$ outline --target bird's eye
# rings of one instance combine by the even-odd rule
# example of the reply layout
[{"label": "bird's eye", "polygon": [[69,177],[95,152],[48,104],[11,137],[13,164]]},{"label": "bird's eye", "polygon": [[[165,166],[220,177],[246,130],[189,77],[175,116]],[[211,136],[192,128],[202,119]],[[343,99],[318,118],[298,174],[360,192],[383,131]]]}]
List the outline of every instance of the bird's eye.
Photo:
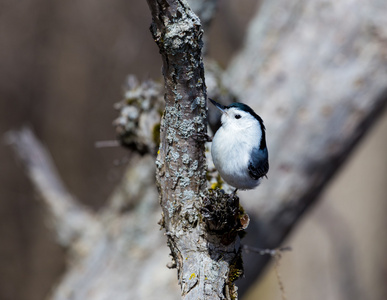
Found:
[{"label": "bird's eye", "polygon": [[241,117],[241,115],[237,114],[236,116],[235,114],[235,119],[240,119]]}]

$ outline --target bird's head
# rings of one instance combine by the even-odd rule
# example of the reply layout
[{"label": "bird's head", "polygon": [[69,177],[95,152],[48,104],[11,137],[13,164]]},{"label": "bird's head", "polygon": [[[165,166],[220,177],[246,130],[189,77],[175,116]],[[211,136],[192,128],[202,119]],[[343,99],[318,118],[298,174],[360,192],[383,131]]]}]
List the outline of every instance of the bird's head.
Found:
[{"label": "bird's head", "polygon": [[234,103],[228,106],[225,106],[217,102],[212,99],[209,99],[213,104],[215,106],[220,110],[222,114],[221,119],[222,126],[226,129],[227,128],[240,129],[245,129],[250,127],[259,125],[262,131],[266,129],[265,128],[262,120],[248,105],[241,103]]}]

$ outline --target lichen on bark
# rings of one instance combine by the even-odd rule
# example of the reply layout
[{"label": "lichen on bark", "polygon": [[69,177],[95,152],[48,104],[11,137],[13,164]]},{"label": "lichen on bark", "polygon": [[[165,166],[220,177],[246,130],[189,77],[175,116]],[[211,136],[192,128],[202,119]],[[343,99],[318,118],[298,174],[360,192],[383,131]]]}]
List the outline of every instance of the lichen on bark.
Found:
[{"label": "lichen on bark", "polygon": [[[156,174],[163,216],[160,223],[165,229],[174,262],[170,266],[176,266],[183,299],[236,299],[236,290],[232,282],[238,277],[234,274],[241,274],[240,268],[230,276],[230,265],[235,267],[236,261],[240,261],[240,246],[238,234],[229,235],[224,232],[212,232],[208,227],[212,211],[203,209],[203,198],[208,199],[206,172],[205,144],[203,138],[207,133],[207,119],[206,90],[202,57],[202,30],[199,18],[194,14],[185,1],[148,1],[152,16],[151,32],[160,50],[163,62],[163,72],[165,84],[165,108],[160,127],[160,144],[156,164]],[[234,213],[239,210],[239,201]],[[225,213],[231,212],[225,209]]]}]

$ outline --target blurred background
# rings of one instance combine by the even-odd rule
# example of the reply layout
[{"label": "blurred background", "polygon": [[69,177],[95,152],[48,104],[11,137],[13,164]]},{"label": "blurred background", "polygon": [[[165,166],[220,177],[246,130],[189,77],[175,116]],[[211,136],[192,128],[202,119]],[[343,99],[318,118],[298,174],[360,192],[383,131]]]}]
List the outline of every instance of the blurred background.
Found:
[{"label": "blurred background", "polygon": [[[112,106],[122,98],[122,87],[128,74],[135,74],[141,79],[161,79],[161,60],[156,46],[148,29],[151,21],[146,1],[75,1],[24,0],[20,1],[0,0],[0,136],[7,131],[29,124],[50,151],[61,176],[68,188],[81,202],[95,209],[102,207],[124,171],[125,165],[115,166],[114,161],[124,159],[130,153],[120,148],[97,149],[93,146],[96,141],[114,139],[113,119],[117,116]],[[285,254],[279,268],[288,299],[387,299],[387,261],[383,255],[387,240],[387,222],[384,216],[387,210],[387,115],[385,114],[347,162],[318,203],[297,227],[285,244],[292,246],[293,251]],[[10,148],[0,143],[0,300],[31,300],[44,299],[65,270],[65,251],[58,246],[45,223],[45,211],[36,199],[33,189]],[[234,53],[242,46],[244,33],[250,19],[258,7],[258,2],[251,0],[233,1],[219,1],[218,11],[209,34],[209,55],[225,67]],[[245,299],[281,299],[273,268],[269,267],[267,273],[247,295]]]}]

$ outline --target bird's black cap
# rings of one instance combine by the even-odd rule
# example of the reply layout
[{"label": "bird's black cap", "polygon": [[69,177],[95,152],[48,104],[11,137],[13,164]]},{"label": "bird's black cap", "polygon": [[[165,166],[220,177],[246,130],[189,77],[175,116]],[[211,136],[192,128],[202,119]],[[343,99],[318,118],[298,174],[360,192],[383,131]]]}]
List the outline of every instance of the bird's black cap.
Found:
[{"label": "bird's black cap", "polygon": [[228,106],[225,106],[217,102],[210,98],[208,98],[216,107],[223,111],[226,109],[231,108],[236,108],[243,111],[247,112],[257,119],[261,126],[263,130],[265,130],[265,126],[264,126],[262,118],[253,111],[253,109],[247,105],[239,102],[233,103]]},{"label": "bird's black cap", "polygon": [[260,124],[263,130],[264,129],[265,129],[262,118],[254,112],[252,108],[245,104],[236,102],[237,103],[232,103],[232,104],[226,107],[227,108],[231,108],[233,107],[249,113],[254,117],[257,119]]}]

